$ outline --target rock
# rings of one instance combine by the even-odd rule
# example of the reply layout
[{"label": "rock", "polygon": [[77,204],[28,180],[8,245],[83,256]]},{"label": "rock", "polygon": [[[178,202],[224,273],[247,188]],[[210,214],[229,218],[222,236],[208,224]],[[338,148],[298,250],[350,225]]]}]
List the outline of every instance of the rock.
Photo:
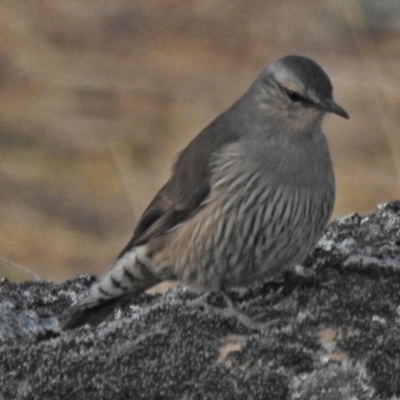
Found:
[{"label": "rock", "polygon": [[234,310],[220,293],[199,294],[182,287],[157,296],[144,294],[114,314],[112,318],[95,329],[87,328],[59,333],[58,318],[70,305],[83,297],[93,281],[93,277],[78,277],[59,285],[42,281],[33,281],[18,285],[3,280],[0,284],[0,399],[7,399],[307,399],[391,399],[400,396],[400,201],[380,206],[376,212],[366,216],[352,215],[332,222],[315,250],[304,265],[285,275],[283,281],[261,283],[250,288],[230,290],[229,294],[235,305]]}]

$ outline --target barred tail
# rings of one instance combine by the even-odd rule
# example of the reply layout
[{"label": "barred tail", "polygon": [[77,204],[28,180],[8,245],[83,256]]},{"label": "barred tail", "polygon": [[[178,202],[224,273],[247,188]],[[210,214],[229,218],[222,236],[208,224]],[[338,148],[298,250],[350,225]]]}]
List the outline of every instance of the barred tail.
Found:
[{"label": "barred tail", "polygon": [[61,325],[62,330],[74,329],[86,324],[96,326],[106,319],[119,304],[127,299],[138,295],[158,283],[157,279],[151,272],[147,266],[148,260],[143,256],[144,252],[144,245],[126,252],[116,260],[110,269],[98,282],[94,284],[90,290],[89,295],[78,304],[74,306],[70,315]]}]

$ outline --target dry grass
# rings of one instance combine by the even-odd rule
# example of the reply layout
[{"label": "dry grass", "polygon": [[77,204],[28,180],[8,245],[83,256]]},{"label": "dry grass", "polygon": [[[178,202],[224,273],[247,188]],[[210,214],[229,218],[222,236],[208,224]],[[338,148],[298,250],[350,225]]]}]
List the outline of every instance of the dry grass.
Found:
[{"label": "dry grass", "polygon": [[[373,210],[378,203],[400,197],[400,137],[399,133],[400,33],[390,32],[372,33],[363,28],[363,16],[355,1],[330,2],[315,0],[299,2],[273,0],[202,2],[145,2],[134,4],[128,0],[100,3],[93,1],[60,1],[28,2],[21,0],[3,0],[0,5],[0,183],[0,254],[8,260],[27,267],[41,276],[60,281],[77,273],[103,272],[128,239],[140,214],[167,177],[175,154],[213,118],[242,94],[263,66],[274,58],[290,53],[304,54],[315,58],[327,71],[334,82],[336,98],[351,114],[350,122],[330,117],[326,125],[337,174],[338,197],[334,215]],[[0,275],[17,281],[28,277],[0,259]]]}]

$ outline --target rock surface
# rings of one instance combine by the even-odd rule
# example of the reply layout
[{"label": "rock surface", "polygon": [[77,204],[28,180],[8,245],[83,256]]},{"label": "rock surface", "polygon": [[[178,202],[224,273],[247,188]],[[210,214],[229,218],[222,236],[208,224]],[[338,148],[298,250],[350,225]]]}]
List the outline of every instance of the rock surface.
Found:
[{"label": "rock surface", "polygon": [[304,399],[323,400],[358,399],[392,399],[400,396],[400,202],[393,202],[379,207],[375,213],[366,216],[352,215],[332,222],[316,249],[303,266],[286,275],[282,281],[261,283],[250,288],[233,290],[229,293],[235,305],[233,310],[222,295],[217,293],[197,294],[183,287],[156,296],[142,295],[96,329],[87,328],[59,333],[58,318],[73,303],[82,298],[93,281],[93,277],[78,277],[59,285],[42,281],[34,281],[18,285],[3,280],[0,285],[0,399]]}]

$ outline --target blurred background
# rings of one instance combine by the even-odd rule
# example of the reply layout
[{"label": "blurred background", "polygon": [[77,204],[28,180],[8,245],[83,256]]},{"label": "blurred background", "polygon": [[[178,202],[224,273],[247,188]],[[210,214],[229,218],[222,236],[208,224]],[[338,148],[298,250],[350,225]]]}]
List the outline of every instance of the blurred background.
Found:
[{"label": "blurred background", "polygon": [[373,211],[379,203],[400,198],[400,2],[396,0],[218,0],[136,0],[0,0],[0,276],[16,281],[34,278],[33,274],[59,282],[80,273],[102,273],[130,238],[138,218],[156,192],[167,179],[175,156],[196,134],[243,93],[266,64],[289,53],[305,55],[315,59],[327,72],[333,81],[336,101],[350,113],[350,120],[329,116],[324,122],[336,170],[337,198],[334,216]]}]

